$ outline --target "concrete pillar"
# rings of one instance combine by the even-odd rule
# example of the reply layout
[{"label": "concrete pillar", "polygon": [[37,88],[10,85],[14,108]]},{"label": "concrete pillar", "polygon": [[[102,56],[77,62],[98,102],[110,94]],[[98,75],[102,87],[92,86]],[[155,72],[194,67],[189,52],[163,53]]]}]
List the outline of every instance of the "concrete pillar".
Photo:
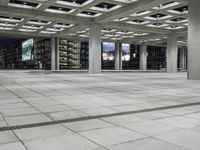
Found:
[{"label": "concrete pillar", "polygon": [[58,38],[54,37],[52,37],[51,40],[51,70],[59,70],[59,65],[58,67],[59,63],[59,51]]},{"label": "concrete pillar", "polygon": [[59,52],[59,40],[61,39],[57,38],[56,38],[55,42],[56,46],[55,60],[56,64],[55,62],[56,65],[56,68],[54,69],[59,70],[60,70],[60,64],[59,61],[60,63],[59,57],[60,59],[59,55],[60,57]]},{"label": "concrete pillar", "polygon": [[186,49],[184,47],[180,49],[180,69],[182,70],[186,70]]},{"label": "concrete pillar", "polygon": [[117,42],[116,44],[115,55],[115,70],[122,70],[122,56],[121,43]]},{"label": "concrete pillar", "polygon": [[90,26],[90,30],[89,45],[89,73],[93,74],[97,74],[101,73],[101,26],[98,24],[93,24]]},{"label": "concrete pillar", "polygon": [[140,46],[140,70],[147,70],[147,45],[143,44]]},{"label": "concrete pillar", "polygon": [[51,70],[56,70],[56,64],[55,60],[56,56],[56,42],[55,44],[56,39],[57,38],[53,37],[51,39]]},{"label": "concrete pillar", "polygon": [[200,48],[199,50],[200,46],[200,16],[199,18],[200,11],[199,7],[200,5],[200,1],[198,0],[189,0],[189,19],[188,36],[188,79],[199,80],[200,80]]},{"label": "concrete pillar", "polygon": [[177,64],[178,52],[177,37],[177,33],[174,31],[171,32],[173,33],[168,34],[167,47],[167,72],[170,73],[176,73],[177,71]]},{"label": "concrete pillar", "polygon": [[184,61],[185,59],[185,70],[189,69],[187,68],[188,62],[187,63],[188,52],[188,48],[187,47],[183,48],[185,49],[184,53],[186,54],[184,55],[185,57]]}]

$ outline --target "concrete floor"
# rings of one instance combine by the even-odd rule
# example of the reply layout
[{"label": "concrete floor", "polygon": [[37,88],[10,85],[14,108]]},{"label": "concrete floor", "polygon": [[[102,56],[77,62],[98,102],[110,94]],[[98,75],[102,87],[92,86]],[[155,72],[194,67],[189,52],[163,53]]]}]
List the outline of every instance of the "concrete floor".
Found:
[{"label": "concrete floor", "polygon": [[[99,75],[91,75],[84,73],[63,73],[45,74],[41,72],[0,71],[0,127],[4,127],[18,125],[25,125],[37,123],[50,122],[90,116],[96,116],[97,118],[65,123],[59,123],[52,125],[34,127],[8,131],[0,131],[0,150],[96,150],[194,150],[200,150],[200,102],[200,81],[190,81],[186,79],[186,73],[169,74],[165,73],[106,73]],[[192,106],[187,106],[183,107],[183,104],[192,104]],[[151,112],[142,112],[150,108]],[[131,111],[127,114],[122,114],[127,111]],[[167,106],[169,109],[161,109]],[[109,114],[111,117],[104,117]],[[139,113],[133,113],[138,111],[142,111]],[[169,108],[174,106],[175,108]]]}]

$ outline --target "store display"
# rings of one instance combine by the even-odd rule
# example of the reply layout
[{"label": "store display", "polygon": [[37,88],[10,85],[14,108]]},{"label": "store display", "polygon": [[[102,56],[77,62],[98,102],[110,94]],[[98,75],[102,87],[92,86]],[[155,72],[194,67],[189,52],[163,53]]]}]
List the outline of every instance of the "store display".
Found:
[{"label": "store display", "polygon": [[122,43],[122,61],[130,61],[130,44],[128,44]]},{"label": "store display", "polygon": [[162,47],[148,46],[147,49],[148,56],[147,59],[147,69],[152,70],[159,70],[165,68],[166,68],[166,48]]},{"label": "store display", "polygon": [[81,46],[80,42],[76,41],[69,41],[65,39],[60,39],[59,44],[59,54],[60,58],[59,59],[60,69],[79,69],[81,68],[80,61],[80,46]]},{"label": "store display", "polygon": [[29,39],[23,42],[22,43],[22,61],[32,60],[33,58],[33,39]]},{"label": "store display", "polygon": [[[38,69],[51,70],[51,39],[20,39],[7,46],[2,49],[0,53],[0,68],[13,69]],[[58,43],[59,53],[59,66],[61,70],[68,69],[89,69],[89,42],[73,41],[65,39],[60,39]],[[122,66],[123,70],[130,70],[139,69],[140,55],[140,45],[121,43],[122,57]],[[166,68],[166,48],[163,47],[147,46],[147,69],[154,70],[158,70]],[[115,69],[115,55],[116,43],[112,42],[102,42],[102,69],[106,69],[113,70]],[[178,62],[178,68],[180,65],[178,60]]]},{"label": "store display", "polygon": [[114,69],[115,65],[114,67],[115,53],[115,43],[107,42],[102,42],[102,69]]},{"label": "store display", "polygon": [[35,50],[34,54],[35,66],[36,69],[41,69],[50,70],[51,68],[51,40],[49,39],[43,39],[45,40],[40,40],[35,42]]},{"label": "store display", "polygon": [[22,45],[21,44],[23,40],[21,39],[17,40],[11,40],[9,44],[7,45],[5,45],[5,47],[1,49],[0,53],[1,57],[1,64],[0,64],[2,69],[17,69],[22,67],[20,65],[22,64],[21,59],[22,61],[21,49]]},{"label": "store display", "polygon": [[138,45],[130,44],[122,43],[122,68],[125,70],[132,70],[137,69],[137,70],[139,69],[140,51],[140,46]]}]

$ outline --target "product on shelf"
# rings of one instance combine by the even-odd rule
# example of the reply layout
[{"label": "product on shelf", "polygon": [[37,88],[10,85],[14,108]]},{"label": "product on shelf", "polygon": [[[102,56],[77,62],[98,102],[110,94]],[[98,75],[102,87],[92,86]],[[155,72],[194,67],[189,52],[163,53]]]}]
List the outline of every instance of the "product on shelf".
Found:
[{"label": "product on shelf", "polygon": [[79,69],[81,68],[80,61],[80,53],[81,43],[77,41],[69,41],[65,39],[60,39],[59,42],[59,59],[60,69]]},{"label": "product on shelf", "polygon": [[34,58],[35,62],[35,68],[37,69],[41,69],[50,70],[51,68],[51,41],[50,39],[46,39],[44,40],[36,41],[35,44]]}]

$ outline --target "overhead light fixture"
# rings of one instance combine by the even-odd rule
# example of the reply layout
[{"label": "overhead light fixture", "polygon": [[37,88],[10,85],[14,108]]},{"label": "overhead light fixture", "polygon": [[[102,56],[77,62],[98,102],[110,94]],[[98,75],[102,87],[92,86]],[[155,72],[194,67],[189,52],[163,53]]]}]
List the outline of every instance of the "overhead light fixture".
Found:
[{"label": "overhead light fixture", "polygon": [[30,9],[37,9],[42,5],[37,3],[32,2],[28,2],[20,0],[13,0],[15,1],[10,1],[8,4],[8,6],[21,8]]},{"label": "overhead light fixture", "polygon": [[117,22],[121,22],[129,19],[128,17],[123,17],[121,18],[116,19],[113,21]]},{"label": "overhead light fixture", "polygon": [[60,28],[69,28],[74,26],[74,24],[67,24],[63,23],[59,23],[52,26],[55,26],[53,27]]},{"label": "overhead light fixture", "polygon": [[147,10],[144,11],[136,12],[130,15],[130,16],[135,17],[143,16],[149,14],[153,12],[149,11],[145,11]]},{"label": "overhead light fixture", "polygon": [[93,2],[94,0],[79,1],[73,0],[72,1],[72,2],[64,0],[57,0],[56,3],[62,5],[76,7],[83,7]]},{"label": "overhead light fixture", "polygon": [[173,1],[170,2],[158,5],[157,7],[153,7],[153,9],[157,10],[161,10],[165,9],[176,6],[180,4],[181,4],[181,3]]},{"label": "overhead light fixture", "polygon": [[18,29],[18,31],[23,32],[36,32],[38,30],[26,29],[25,29],[21,28],[23,29]]},{"label": "overhead light fixture", "polygon": [[51,24],[52,22],[47,21],[35,20],[31,20],[27,22],[27,24],[38,25],[44,26],[47,25]]},{"label": "overhead light fixture", "polygon": [[7,27],[1,27],[0,25],[0,30],[4,30],[9,31],[14,29],[15,28]]},{"label": "overhead light fixture", "polygon": [[11,27],[15,27],[19,24],[17,23],[12,23],[4,22],[6,23],[0,22],[0,26]]},{"label": "overhead light fixture", "polygon": [[40,33],[45,34],[55,34],[57,32],[45,31],[40,31]]},{"label": "overhead light fixture", "polygon": [[24,25],[21,27],[28,29],[33,29],[38,30],[43,28],[43,26],[38,26],[30,25],[32,26],[28,25]]},{"label": "overhead light fixture", "polygon": [[23,21],[24,19],[23,18],[11,17],[4,16],[0,16],[0,21],[10,22],[14,22],[18,23]]},{"label": "overhead light fixture", "polygon": [[62,28],[47,28],[46,30],[48,31],[59,32],[65,30]]}]

